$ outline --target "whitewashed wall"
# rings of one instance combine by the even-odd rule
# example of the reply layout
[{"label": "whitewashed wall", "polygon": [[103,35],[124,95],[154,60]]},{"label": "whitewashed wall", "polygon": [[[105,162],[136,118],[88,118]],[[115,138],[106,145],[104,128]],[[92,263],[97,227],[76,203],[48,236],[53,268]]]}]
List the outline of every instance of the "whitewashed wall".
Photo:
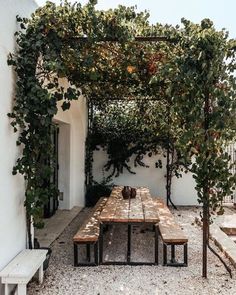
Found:
[{"label": "whitewashed wall", "polygon": [[[24,197],[24,182],[22,177],[12,175],[12,168],[20,152],[16,145],[17,134],[14,134],[7,115],[12,110],[15,81],[14,71],[7,64],[7,57],[10,52],[14,52],[16,45],[14,35],[15,31],[19,29],[16,20],[16,15],[25,16],[29,16],[31,12],[35,10],[37,6],[33,0],[10,0],[6,1],[0,0],[1,7],[0,14],[0,98],[0,138],[1,142],[0,149],[0,237],[0,270],[16,255],[23,249],[27,247],[26,239],[27,239],[25,218]],[[69,111],[63,112],[59,105],[57,114],[54,119],[60,125],[59,142],[59,188],[64,194],[64,199],[60,203],[60,209],[70,209],[74,206],[84,206],[84,169],[85,143],[87,128],[87,115],[86,102],[84,98],[81,98],[77,101],[73,102]],[[0,295],[3,288],[0,283]]]},{"label": "whitewashed wall", "polygon": [[[151,192],[152,196],[158,196],[166,200],[165,183],[165,159],[159,156],[147,157],[143,159],[145,163],[151,167],[149,168],[139,167],[134,167],[131,169],[137,173],[135,174],[131,174],[126,170],[118,177],[113,177],[113,183],[119,185],[141,186],[145,186],[149,187]],[[194,188],[195,186],[195,182],[190,173],[183,173],[182,179],[173,178],[172,193],[172,198],[173,202],[177,205],[198,205],[196,192]],[[107,156],[105,152],[101,150],[94,152],[93,174],[96,181],[101,181],[103,177],[103,167],[107,160]],[[163,169],[155,168],[155,162],[159,159],[161,159],[163,163]],[[106,172],[105,175],[109,175]]]},{"label": "whitewashed wall", "polygon": [[59,133],[59,188],[60,192],[63,192],[63,200],[59,200],[59,209],[70,209],[74,206],[84,206],[85,202],[84,194],[85,195],[84,183],[85,181],[84,165],[85,161],[85,143],[87,132],[87,113],[86,100],[81,96],[77,101],[73,101],[69,110],[63,111],[59,103],[58,108],[58,112],[54,119],[58,123],[60,132]]},{"label": "whitewashed wall", "polygon": [[[7,115],[12,109],[14,91],[15,79],[12,68],[7,65],[7,55],[15,50],[15,39],[14,35],[15,31],[19,29],[16,20],[16,15],[25,16],[29,16],[37,7],[36,3],[32,0],[0,0],[1,7],[0,12],[0,144],[0,230],[0,270],[21,250],[26,247],[26,227],[25,220],[24,197],[24,184],[22,176],[12,176],[12,169],[19,152],[16,143],[17,135],[13,133],[13,130],[10,126]],[[0,294],[1,292],[1,284],[0,286]]]}]

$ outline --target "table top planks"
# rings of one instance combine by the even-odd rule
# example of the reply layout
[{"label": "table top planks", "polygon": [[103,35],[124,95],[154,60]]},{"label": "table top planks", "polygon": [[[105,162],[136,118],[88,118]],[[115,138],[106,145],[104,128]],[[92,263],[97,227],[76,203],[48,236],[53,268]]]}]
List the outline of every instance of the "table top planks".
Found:
[{"label": "table top planks", "polygon": [[119,199],[119,200],[116,205],[116,210],[112,221],[115,222],[122,222],[127,223],[129,220],[130,204],[129,200]]},{"label": "table top planks", "polygon": [[161,220],[159,220],[158,209],[158,205],[153,199],[150,194],[145,192],[146,191],[142,191],[141,193],[141,197],[143,206],[145,221],[145,222],[150,223],[157,223]]},{"label": "table top planks", "polygon": [[137,190],[136,197],[132,199],[130,199],[130,204],[129,221],[132,222],[143,222],[145,221],[145,217],[144,214],[142,201],[141,196],[141,192],[138,188]]},{"label": "table top planks", "polygon": [[114,187],[110,196],[99,217],[100,222],[117,222],[122,223],[122,222],[126,223],[130,222],[137,223],[158,223],[159,221],[158,211],[156,203],[153,202],[148,188],[142,187],[137,188],[137,193],[136,198],[130,199],[127,200],[123,199],[121,191],[122,191],[123,187],[119,186]]},{"label": "table top planks", "polygon": [[119,205],[119,199],[121,199],[121,195],[122,187],[116,187],[118,186],[114,187],[110,196],[99,217],[99,221],[103,222],[104,221],[108,221],[106,222],[113,221],[113,220],[115,216],[117,206]]}]

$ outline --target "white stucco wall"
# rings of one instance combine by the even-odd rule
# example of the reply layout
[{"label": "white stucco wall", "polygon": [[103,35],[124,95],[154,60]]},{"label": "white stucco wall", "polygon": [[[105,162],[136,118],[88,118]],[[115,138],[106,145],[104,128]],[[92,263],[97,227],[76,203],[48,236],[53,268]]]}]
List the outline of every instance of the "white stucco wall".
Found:
[{"label": "white stucco wall", "polygon": [[65,111],[61,110],[60,104],[58,104],[58,112],[54,118],[55,122],[58,123],[60,132],[59,133],[59,189],[63,194],[63,201],[59,200],[59,209],[70,209],[74,206],[84,206],[85,202],[85,188],[84,184],[85,180],[84,166],[85,160],[85,144],[87,132],[87,113],[86,100],[82,96],[76,101],[72,101],[70,109]]},{"label": "white stucco wall", "polygon": [[[0,138],[1,142],[0,149],[0,232],[1,239],[0,246],[0,271],[16,255],[23,249],[27,247],[27,239],[25,218],[24,197],[24,182],[22,176],[12,176],[12,169],[20,152],[16,145],[17,134],[13,133],[7,113],[11,112],[13,103],[15,80],[13,69],[7,65],[7,57],[10,52],[14,52],[16,46],[14,35],[15,31],[19,29],[16,20],[16,15],[25,16],[29,16],[31,12],[35,10],[37,6],[33,0],[10,0],[6,1],[0,0],[1,7],[0,14],[0,98]],[[86,102],[83,97],[78,100],[73,102],[69,111],[63,112],[59,105],[55,121],[59,123],[60,128],[59,139],[59,188],[64,194],[64,200],[60,202],[60,209],[70,209],[74,206],[84,206],[84,168],[85,146],[87,127],[87,115]],[[0,284],[0,295],[2,290],[1,282]]]},{"label": "white stucco wall", "polygon": [[[158,156],[147,157],[143,158],[145,163],[150,166],[150,168],[140,167],[141,166],[131,168],[137,174],[130,174],[125,168],[122,175],[113,178],[113,183],[119,185],[141,186],[145,186],[149,187],[152,196],[157,196],[162,198],[166,201],[166,195],[165,186],[166,182],[165,173],[165,158]],[[182,178],[177,179],[176,177],[173,177],[172,183],[172,198],[173,202],[177,205],[198,205],[196,192],[194,188],[195,186],[195,182],[190,173],[183,173]],[[101,181],[103,177],[103,167],[107,160],[107,156],[105,152],[100,149],[99,151],[95,151],[94,154],[93,170],[94,180]],[[161,159],[163,163],[163,169],[155,168],[155,162],[159,159]],[[108,175],[106,171],[105,175]]]},{"label": "white stucco wall", "polygon": [[[25,220],[24,197],[24,182],[22,177],[12,175],[12,169],[19,151],[16,145],[17,134],[14,134],[9,122],[7,115],[12,109],[15,80],[12,68],[7,65],[7,55],[15,50],[15,39],[14,35],[15,31],[19,29],[16,20],[16,15],[25,16],[29,16],[37,7],[36,3],[32,0],[0,0],[1,7],[0,12],[0,91],[0,167],[0,250],[0,270],[19,252],[26,247],[26,227]],[[1,284],[0,286],[0,294],[1,292]]]}]

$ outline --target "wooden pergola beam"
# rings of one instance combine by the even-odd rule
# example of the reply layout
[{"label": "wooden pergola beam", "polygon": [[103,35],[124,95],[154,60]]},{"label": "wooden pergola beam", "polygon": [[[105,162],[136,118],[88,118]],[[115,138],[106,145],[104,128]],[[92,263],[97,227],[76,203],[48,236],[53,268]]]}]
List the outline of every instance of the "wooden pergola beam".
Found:
[{"label": "wooden pergola beam", "polygon": [[[133,41],[142,42],[174,42],[177,40],[162,36],[136,36]],[[98,42],[122,42],[117,38],[103,38],[105,39],[98,40]],[[75,37],[69,39],[80,41],[82,42],[86,42],[90,39],[89,38],[85,36],[80,36],[82,37]]]}]

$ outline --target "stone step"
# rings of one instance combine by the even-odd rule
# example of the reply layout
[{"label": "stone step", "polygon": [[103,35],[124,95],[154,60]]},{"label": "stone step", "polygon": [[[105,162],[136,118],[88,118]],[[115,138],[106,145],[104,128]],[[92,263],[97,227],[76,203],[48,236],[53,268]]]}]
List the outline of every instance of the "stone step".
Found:
[{"label": "stone step", "polygon": [[229,236],[231,240],[233,240],[236,244],[236,235],[231,235]]},{"label": "stone step", "polygon": [[236,236],[236,214],[232,214],[234,215],[229,215],[223,216],[222,220],[220,224],[220,228],[228,235],[233,236],[231,235]]}]

